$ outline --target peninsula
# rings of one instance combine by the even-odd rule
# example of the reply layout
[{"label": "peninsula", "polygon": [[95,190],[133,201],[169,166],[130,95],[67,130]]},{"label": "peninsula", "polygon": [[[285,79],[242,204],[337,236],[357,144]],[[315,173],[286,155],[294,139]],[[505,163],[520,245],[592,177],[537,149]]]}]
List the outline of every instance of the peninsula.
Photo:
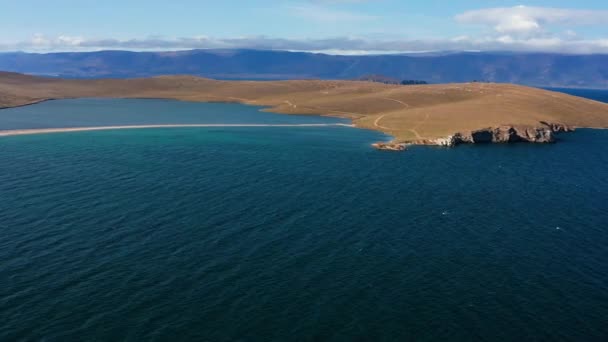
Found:
[{"label": "peninsula", "polygon": [[27,105],[51,99],[94,97],[107,98],[158,98],[207,102],[234,102],[265,106],[267,111],[286,114],[314,114],[350,118],[356,127],[381,131],[395,138],[391,143],[377,143],[376,147],[382,149],[401,150],[408,144],[453,145],[461,143],[500,142],[515,142],[520,141],[542,143],[554,141],[554,133],[569,131],[577,127],[596,128],[608,128],[608,104],[547,90],[509,84],[471,83],[408,86],[359,81],[296,80],[288,81],[222,81],[190,76],[167,76],[131,79],[61,79],[0,72],[0,108],[4,108]]}]

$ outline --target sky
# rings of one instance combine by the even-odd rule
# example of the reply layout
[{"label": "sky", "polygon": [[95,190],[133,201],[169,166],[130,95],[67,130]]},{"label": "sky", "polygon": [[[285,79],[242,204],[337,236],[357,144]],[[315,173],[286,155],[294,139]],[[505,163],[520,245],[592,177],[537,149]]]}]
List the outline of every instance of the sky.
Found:
[{"label": "sky", "polygon": [[36,52],[110,50],[177,50],[197,48],[244,48],[323,52],[335,54],[357,54],[444,51],[523,51],[577,53],[608,53],[608,0],[550,1],[441,0],[410,1],[406,0],[297,0],[285,1],[263,0],[171,0],[0,0],[0,51],[31,51]]}]

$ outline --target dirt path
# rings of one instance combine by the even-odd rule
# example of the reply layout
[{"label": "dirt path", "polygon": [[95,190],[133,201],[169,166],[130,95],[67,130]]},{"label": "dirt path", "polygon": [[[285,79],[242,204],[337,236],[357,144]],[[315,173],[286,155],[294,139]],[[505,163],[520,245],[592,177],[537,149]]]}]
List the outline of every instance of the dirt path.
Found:
[{"label": "dirt path", "polygon": [[[390,130],[390,128],[380,125],[379,122],[389,114],[381,114],[374,122],[374,126],[381,129]],[[408,109],[412,106],[402,101],[396,99],[390,98],[381,98],[384,100],[396,102]],[[419,134],[415,133],[416,137],[417,136]]]},{"label": "dirt path", "polygon": [[374,121],[374,125],[375,127],[387,130],[390,130],[390,128],[380,125],[379,122],[388,114],[382,114]]},{"label": "dirt path", "polygon": [[402,105],[406,108],[410,108],[411,106],[408,104],[400,100],[395,99],[391,98],[383,98],[383,100],[387,100],[391,101],[396,102]]},{"label": "dirt path", "polygon": [[417,131],[417,129],[428,121],[430,117],[428,111],[427,113],[426,111],[424,120],[415,125],[412,129],[408,130],[410,131],[415,134],[418,140],[423,139]]},{"label": "dirt path", "polygon": [[422,140],[423,139],[418,132],[414,129],[408,129],[408,131],[409,131],[415,135],[418,140]]},{"label": "dirt path", "polygon": [[[429,117],[428,111],[423,121],[420,122],[410,129],[407,130],[412,133],[418,140],[422,140],[424,138],[418,133],[417,129],[428,121]],[[390,114],[381,114],[374,122],[374,126],[378,128],[386,130],[390,130],[391,128],[384,126],[380,125],[380,121]],[[396,102],[402,105],[406,109],[410,109],[411,107],[410,105],[400,100],[391,98],[383,98],[383,100],[391,101]]]}]

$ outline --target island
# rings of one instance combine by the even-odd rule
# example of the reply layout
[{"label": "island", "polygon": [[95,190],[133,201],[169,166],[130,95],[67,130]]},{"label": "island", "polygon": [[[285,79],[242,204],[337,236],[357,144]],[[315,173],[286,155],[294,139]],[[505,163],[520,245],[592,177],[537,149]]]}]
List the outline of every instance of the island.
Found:
[{"label": "island", "polygon": [[279,81],[224,81],[191,76],[166,76],[130,79],[65,79],[0,72],[0,108],[28,105],[47,100],[90,97],[109,98],[157,98],[207,102],[235,102],[266,107],[266,111],[285,114],[309,114],[333,116],[351,119],[355,127],[380,131],[392,137],[392,141],[373,144],[376,148],[386,150],[402,150],[411,145],[428,145],[451,146],[466,143],[505,143],[518,142],[547,143],[555,141],[555,134],[581,128],[608,128],[608,104],[548,90],[511,84],[480,83],[400,85],[365,81],[301,80]]}]

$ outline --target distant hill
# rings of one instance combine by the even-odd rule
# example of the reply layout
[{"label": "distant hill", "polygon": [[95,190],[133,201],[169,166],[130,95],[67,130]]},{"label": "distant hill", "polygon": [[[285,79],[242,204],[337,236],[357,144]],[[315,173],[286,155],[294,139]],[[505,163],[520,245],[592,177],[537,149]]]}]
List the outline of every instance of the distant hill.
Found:
[{"label": "distant hill", "polygon": [[504,82],[547,87],[573,87],[608,88],[608,55],[569,55],[545,53],[456,53],[409,55],[339,56],[332,55],[279,51],[246,50],[192,50],[173,52],[146,52],[112,51],[37,54],[29,53],[0,53],[0,70],[40,75],[80,78],[114,77],[118,78],[151,76],[171,74],[186,74],[221,79],[277,80],[286,79],[356,79],[366,75],[381,75],[386,78],[402,80],[424,80],[430,83],[465,82],[473,81]]}]

